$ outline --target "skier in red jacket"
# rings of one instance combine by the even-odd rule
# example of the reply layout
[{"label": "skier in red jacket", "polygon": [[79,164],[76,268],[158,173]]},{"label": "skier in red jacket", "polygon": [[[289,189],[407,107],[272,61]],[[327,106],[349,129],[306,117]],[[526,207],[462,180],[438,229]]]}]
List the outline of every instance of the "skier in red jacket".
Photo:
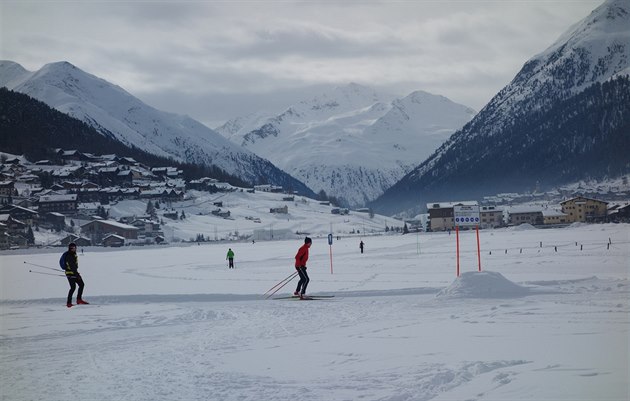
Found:
[{"label": "skier in red jacket", "polygon": [[302,299],[304,299],[304,295],[306,291],[307,286],[310,280],[307,273],[307,269],[306,265],[309,255],[309,249],[312,243],[312,238],[306,237],[304,241],[304,245],[300,247],[295,257],[295,267],[297,271],[300,278],[296,290],[293,295],[298,296]]}]

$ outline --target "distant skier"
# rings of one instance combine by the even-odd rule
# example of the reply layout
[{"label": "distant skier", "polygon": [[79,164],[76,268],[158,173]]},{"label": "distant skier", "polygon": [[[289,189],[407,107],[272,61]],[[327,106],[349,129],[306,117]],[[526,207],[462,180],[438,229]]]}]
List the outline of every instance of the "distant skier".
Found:
[{"label": "distant skier", "polygon": [[230,261],[229,262],[229,268],[234,268],[234,253],[230,247],[227,253],[226,260]]},{"label": "distant skier", "polygon": [[68,251],[63,253],[60,262],[65,272],[70,288],[67,299],[67,307],[70,308],[73,306],[72,299],[77,284],[79,286],[76,305],[85,304],[90,304],[83,300],[82,296],[84,288],[84,282],[81,276],[78,272],[78,256],[76,252],[77,248],[76,243],[70,243],[68,246]]},{"label": "distant skier", "polygon": [[307,268],[306,264],[308,260],[309,254],[309,249],[312,243],[312,238],[306,237],[304,241],[304,245],[300,247],[295,257],[295,267],[297,271],[300,278],[295,291],[293,295],[298,296],[303,300],[306,290],[307,286],[310,280],[307,272]]},{"label": "distant skier", "polygon": [[363,254],[364,250],[364,243],[361,239],[359,246],[361,254]]}]

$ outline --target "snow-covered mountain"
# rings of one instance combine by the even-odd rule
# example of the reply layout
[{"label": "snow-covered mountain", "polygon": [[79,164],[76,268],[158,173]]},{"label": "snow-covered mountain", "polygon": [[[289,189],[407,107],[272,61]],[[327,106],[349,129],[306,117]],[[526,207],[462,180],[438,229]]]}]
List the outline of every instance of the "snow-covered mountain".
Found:
[{"label": "snow-covered mountain", "polygon": [[[67,62],[49,63],[36,72],[29,72],[18,64],[10,61],[0,61],[0,85],[35,98],[62,112],[87,123],[102,133],[131,147],[135,147],[156,155],[172,158],[178,161],[217,167],[250,183],[269,183],[283,186],[306,193],[312,193],[304,184],[280,170],[269,162],[229,141],[219,134],[189,117],[160,111],[145,104],[121,88],[106,81],[83,71]],[[67,146],[72,144],[59,144]]]},{"label": "snow-covered mountain", "polygon": [[428,159],[404,177],[373,204],[376,210],[393,212],[420,206],[425,201],[454,200],[502,192],[520,191],[529,188],[559,185],[588,177],[600,177],[624,174],[630,167],[630,82],[630,3],[626,0],[608,0],[581,21],[573,26],[546,50],[527,61],[516,77],[491,100],[469,124],[455,134]]},{"label": "snow-covered mountain", "polygon": [[475,113],[472,109],[452,102],[446,98],[419,91],[401,99],[394,99],[392,95],[380,94],[370,88],[355,83],[340,87],[309,100],[299,102],[278,115],[269,117],[254,115],[230,121],[216,130],[231,140],[267,159],[304,182],[316,192],[323,191],[351,205],[361,205],[377,197],[435,150],[456,130],[470,120]]}]

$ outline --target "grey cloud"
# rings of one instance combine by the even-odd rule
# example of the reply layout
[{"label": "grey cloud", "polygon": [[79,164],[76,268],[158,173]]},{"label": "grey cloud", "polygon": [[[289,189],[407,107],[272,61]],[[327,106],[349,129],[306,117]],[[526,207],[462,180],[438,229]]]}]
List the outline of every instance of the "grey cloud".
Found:
[{"label": "grey cloud", "polygon": [[333,2],[293,1],[271,2],[247,1],[143,1],[105,2],[29,1],[2,3],[2,57],[21,63],[28,69],[37,69],[47,62],[66,60],[91,73],[106,79],[145,99],[155,100],[163,110],[191,114],[203,121],[220,120],[219,110],[226,118],[258,102],[260,108],[322,85],[342,84],[352,81],[372,86],[393,87],[402,96],[421,88],[479,109],[516,74],[525,61],[548,46],[566,29],[600,4],[600,0],[577,0],[524,2],[519,0],[489,1],[345,1]]}]

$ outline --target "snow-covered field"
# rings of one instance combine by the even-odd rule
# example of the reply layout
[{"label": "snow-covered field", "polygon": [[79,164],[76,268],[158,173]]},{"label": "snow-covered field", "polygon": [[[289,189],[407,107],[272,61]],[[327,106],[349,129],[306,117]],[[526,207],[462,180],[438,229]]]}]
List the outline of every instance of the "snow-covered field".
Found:
[{"label": "snow-covered field", "polygon": [[[292,272],[293,257],[302,240],[242,242],[115,250],[88,248],[79,257],[80,269],[86,282],[85,298],[93,304],[66,309],[67,281],[56,272],[36,265],[56,268],[60,250],[0,254],[0,324],[0,400],[149,400],[386,400],[390,401],[423,400],[629,400],[629,263],[630,225],[575,225],[568,228],[543,230],[520,228],[480,231],[482,273],[478,273],[475,232],[461,232],[461,276],[456,279],[455,234],[439,233],[363,237],[365,254],[358,252],[359,238],[343,237],[332,245],[332,265],[326,238],[316,238],[311,249],[309,293],[335,295],[331,299],[311,301],[265,300],[262,294]],[[225,258],[228,246],[236,252],[236,269],[228,270]],[[294,280],[276,295],[287,295],[296,285]]]}]

